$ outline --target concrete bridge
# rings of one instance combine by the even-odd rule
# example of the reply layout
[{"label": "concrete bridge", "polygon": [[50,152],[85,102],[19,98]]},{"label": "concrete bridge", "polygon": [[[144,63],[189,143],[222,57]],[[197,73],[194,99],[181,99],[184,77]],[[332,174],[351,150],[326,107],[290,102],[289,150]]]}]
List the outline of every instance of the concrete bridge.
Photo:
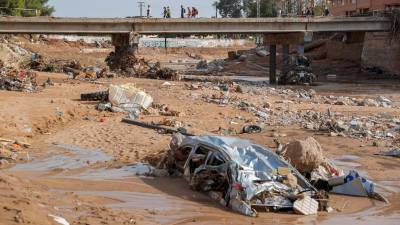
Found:
[{"label": "concrete bridge", "polygon": [[331,17],[309,18],[253,18],[205,19],[201,18],[197,19],[155,19],[151,18],[129,19],[107,19],[101,18],[97,19],[87,18],[64,18],[42,17],[0,17],[0,33],[11,33],[15,34],[19,33],[40,34],[97,34],[101,35],[108,34],[121,34],[133,32],[140,34],[224,34],[241,33],[245,34],[268,33],[309,32],[321,32],[380,31],[388,30],[390,27],[390,20],[380,17]]},{"label": "concrete bridge", "polygon": [[[276,45],[283,45],[283,51],[284,63],[289,61],[289,44],[298,45],[304,43],[304,34],[312,32],[346,32],[348,36],[347,40],[351,42],[363,42],[365,32],[384,32],[390,30],[391,24],[389,19],[381,17],[328,17],[306,18],[253,18],[205,19],[201,18],[197,19],[165,19],[143,18],[110,19],[100,18],[64,18],[42,17],[0,17],[0,34],[67,34],[90,35],[111,35],[116,53],[125,52],[129,54],[133,54],[138,45],[140,35],[153,34],[228,34],[263,34],[265,38],[265,43],[270,44],[270,82],[273,83],[276,79]],[[285,63],[282,69],[283,73],[288,70],[288,65]]]}]

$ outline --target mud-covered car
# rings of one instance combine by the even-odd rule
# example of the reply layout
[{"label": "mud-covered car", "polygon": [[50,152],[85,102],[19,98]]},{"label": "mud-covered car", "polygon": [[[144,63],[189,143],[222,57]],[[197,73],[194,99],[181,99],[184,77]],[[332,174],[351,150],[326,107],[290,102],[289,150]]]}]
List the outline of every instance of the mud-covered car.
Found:
[{"label": "mud-covered car", "polygon": [[193,136],[191,137],[178,134],[173,137],[170,146],[167,161],[168,168],[170,173],[182,174],[193,189],[207,193],[214,199],[237,212],[250,216],[257,216],[257,211],[264,210],[269,210],[292,209],[295,201],[300,198],[306,196],[313,196],[316,192],[315,188],[293,167],[269,149],[238,138],[214,136]]}]

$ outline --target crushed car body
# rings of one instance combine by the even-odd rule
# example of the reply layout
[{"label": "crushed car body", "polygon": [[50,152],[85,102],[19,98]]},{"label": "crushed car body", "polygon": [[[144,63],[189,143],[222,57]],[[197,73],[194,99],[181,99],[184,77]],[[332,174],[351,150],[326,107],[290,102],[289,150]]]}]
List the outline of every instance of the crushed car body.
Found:
[{"label": "crushed car body", "polygon": [[[263,210],[274,211],[282,209],[293,209],[295,201],[306,198],[315,197],[316,189],[292,166],[269,149],[255,144],[247,140],[232,137],[210,136],[184,136],[180,134],[175,134],[171,142],[166,164],[170,173],[179,173],[183,175],[193,189],[207,193],[214,199],[235,211],[248,216],[256,216],[258,210]],[[313,204],[318,203],[312,198]]]}]

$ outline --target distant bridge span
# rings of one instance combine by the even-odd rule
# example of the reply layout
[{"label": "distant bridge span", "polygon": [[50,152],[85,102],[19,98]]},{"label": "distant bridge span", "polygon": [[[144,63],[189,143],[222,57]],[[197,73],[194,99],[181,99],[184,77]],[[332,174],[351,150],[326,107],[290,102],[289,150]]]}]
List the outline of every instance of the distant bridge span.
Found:
[{"label": "distant bridge span", "polygon": [[306,18],[232,18],[210,19],[202,18],[194,19],[167,19],[145,18],[115,18],[110,19],[102,18],[64,18],[42,17],[0,17],[0,33],[13,34],[67,34],[90,35],[101,35],[124,34],[133,32],[139,34],[255,34],[305,32],[355,32],[359,31],[366,32],[389,31],[391,24],[389,19],[381,17],[328,17]]}]

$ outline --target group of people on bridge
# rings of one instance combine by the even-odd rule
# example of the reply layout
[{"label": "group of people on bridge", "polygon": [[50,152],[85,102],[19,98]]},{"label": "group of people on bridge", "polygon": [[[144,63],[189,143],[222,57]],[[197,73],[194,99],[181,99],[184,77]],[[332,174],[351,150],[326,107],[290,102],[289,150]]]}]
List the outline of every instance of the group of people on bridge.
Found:
[{"label": "group of people on bridge", "polygon": [[[181,18],[195,18],[198,16],[199,12],[197,8],[195,7],[187,7],[187,10],[182,4],[180,9],[181,15],[180,13]],[[163,7],[163,11],[162,14],[163,18],[171,18],[171,10],[169,6],[165,6],[167,7]],[[147,10],[147,18],[150,18],[151,16],[151,7],[152,6],[148,5]]]},{"label": "group of people on bridge", "polygon": [[187,12],[185,9],[183,5],[181,5],[181,18],[185,18],[185,12],[188,19],[189,18],[195,18],[198,16],[198,12],[199,13],[197,8],[193,7],[187,7]]}]

